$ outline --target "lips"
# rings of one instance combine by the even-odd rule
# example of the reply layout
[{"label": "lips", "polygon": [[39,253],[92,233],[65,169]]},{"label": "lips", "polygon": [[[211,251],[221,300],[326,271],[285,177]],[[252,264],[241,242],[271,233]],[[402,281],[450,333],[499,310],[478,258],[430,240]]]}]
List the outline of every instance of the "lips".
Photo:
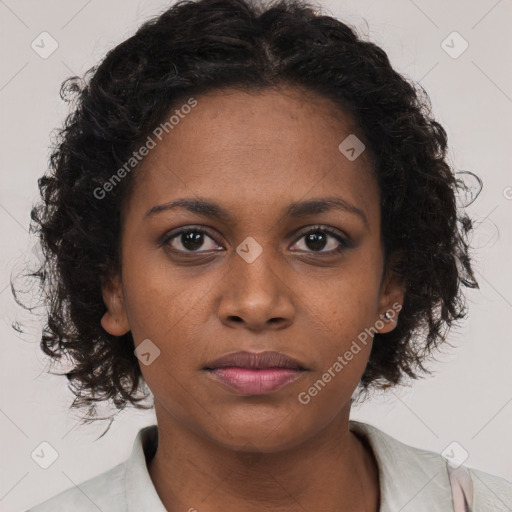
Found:
[{"label": "lips", "polygon": [[226,355],[208,364],[205,369],[210,370],[231,367],[253,369],[266,369],[275,368],[282,369],[305,370],[306,368],[298,361],[281,353],[273,351],[267,351],[258,353],[245,351],[241,351]]},{"label": "lips", "polygon": [[296,380],[307,370],[300,362],[281,353],[269,351],[257,353],[243,351],[226,355],[208,364],[205,369],[214,379],[239,394],[248,395],[261,395],[276,391]]}]

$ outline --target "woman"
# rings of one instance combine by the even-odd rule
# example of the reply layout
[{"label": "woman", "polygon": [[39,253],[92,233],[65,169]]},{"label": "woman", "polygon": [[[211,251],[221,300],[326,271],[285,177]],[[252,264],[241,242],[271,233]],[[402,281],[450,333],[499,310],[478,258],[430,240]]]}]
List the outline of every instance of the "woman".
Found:
[{"label": "woman", "polygon": [[66,375],[76,396],[74,407],[87,407],[94,416],[96,401],[111,400],[119,410],[130,404],[141,408],[140,387],[152,392],[158,424],[140,430],[128,461],[35,507],[30,510],[260,511],[347,510],[367,511],[508,510],[512,507],[511,485],[504,480],[405,445],[373,427],[349,420],[353,393],[389,387],[421,374],[426,356],[445,340],[447,328],[465,315],[461,285],[476,288],[466,238],[472,221],[455,207],[459,183],[445,159],[447,142],[445,129],[429,116],[428,96],[393,70],[382,48],[359,39],[350,27],[293,0],[266,6],[241,0],[180,1],[107,54],[83,85],[73,79],[64,88],[79,95],[52,157],[50,172],[40,180],[42,200],[32,212],[47,260],[37,274],[48,291],[49,316],[41,347],[51,358],[70,357],[74,366]]}]

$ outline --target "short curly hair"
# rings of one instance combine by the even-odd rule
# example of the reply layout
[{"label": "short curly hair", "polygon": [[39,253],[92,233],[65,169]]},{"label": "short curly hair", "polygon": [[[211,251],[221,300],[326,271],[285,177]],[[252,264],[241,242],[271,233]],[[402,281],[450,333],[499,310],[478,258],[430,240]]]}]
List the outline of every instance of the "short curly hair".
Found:
[{"label": "short curly hair", "polygon": [[461,286],[478,287],[471,267],[468,240],[472,220],[457,207],[457,195],[465,186],[446,161],[447,133],[432,117],[430,99],[423,88],[394,71],[385,52],[376,44],[362,40],[355,29],[321,12],[321,8],[299,0],[281,0],[266,4],[242,0],[181,0],[159,15],[144,23],[136,33],[107,53],[103,60],[80,77],[73,76],[62,83],[61,94],[73,107],[55,141],[48,170],[38,181],[41,199],[31,210],[31,230],[38,233],[44,256],[42,265],[29,276],[37,277],[48,307],[40,348],[55,361],[66,355],[74,365],[65,373],[75,397],[72,407],[88,407],[90,417],[99,401],[111,401],[119,411],[129,404],[145,409],[136,393],[144,382],[130,333],[117,337],[103,330],[100,320],[106,310],[100,289],[104,278],[121,270],[121,210],[134,185],[136,169],[109,193],[109,200],[98,200],[93,192],[103,186],[182,99],[224,87],[257,92],[266,88],[291,85],[329,99],[353,116],[375,161],[373,165],[381,196],[381,227],[386,266],[398,274],[405,287],[404,303],[395,330],[386,334],[376,333],[370,357],[360,384],[364,390],[389,387],[428,372],[423,363],[445,339],[450,325],[467,314]]}]

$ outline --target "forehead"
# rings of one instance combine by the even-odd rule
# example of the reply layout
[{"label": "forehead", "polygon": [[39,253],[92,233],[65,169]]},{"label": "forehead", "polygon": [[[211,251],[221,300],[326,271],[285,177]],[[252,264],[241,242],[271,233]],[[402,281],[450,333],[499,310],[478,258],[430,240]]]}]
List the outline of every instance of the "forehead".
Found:
[{"label": "forehead", "polygon": [[137,184],[133,191],[133,201],[136,205],[149,207],[181,196],[223,197],[226,203],[257,201],[260,205],[263,201],[270,207],[288,197],[290,202],[308,195],[332,195],[338,191],[345,199],[367,207],[375,200],[376,186],[372,171],[371,157],[366,149],[356,160],[349,160],[338,146],[349,137],[363,138],[351,116],[330,100],[299,88],[288,87],[279,89],[266,89],[251,93],[233,89],[222,89],[198,96],[194,108],[181,109],[179,104],[173,108],[168,117],[174,116],[172,125],[151,134],[155,144],[136,170],[135,175]]}]

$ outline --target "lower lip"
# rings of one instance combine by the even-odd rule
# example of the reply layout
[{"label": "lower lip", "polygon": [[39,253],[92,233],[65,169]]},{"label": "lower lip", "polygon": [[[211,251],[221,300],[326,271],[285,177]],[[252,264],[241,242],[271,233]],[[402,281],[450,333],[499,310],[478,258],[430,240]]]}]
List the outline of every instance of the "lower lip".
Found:
[{"label": "lower lip", "polygon": [[273,392],[281,388],[299,378],[303,372],[301,370],[273,368],[265,369],[253,369],[232,367],[214,369],[209,371],[215,378],[227,385],[239,393],[247,395],[259,395]]}]

